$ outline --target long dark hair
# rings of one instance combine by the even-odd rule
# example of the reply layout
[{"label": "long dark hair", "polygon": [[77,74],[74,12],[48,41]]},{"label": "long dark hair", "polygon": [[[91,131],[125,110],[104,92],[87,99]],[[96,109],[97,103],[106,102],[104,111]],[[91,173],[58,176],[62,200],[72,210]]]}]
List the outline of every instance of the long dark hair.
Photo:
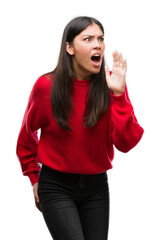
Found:
[{"label": "long dark hair", "polygon": [[[90,25],[94,23],[98,25],[104,34],[104,30],[102,25],[99,21],[94,18],[85,16],[75,18],[68,23],[64,30],[62,39],[61,46],[58,63],[55,69],[51,72],[47,74],[49,78],[53,79],[53,82],[51,94],[51,99],[52,109],[56,120],[59,126],[67,130],[72,131],[71,127],[69,125],[68,121],[69,121],[68,117],[71,110],[75,111],[74,110],[71,99],[73,84],[74,70],[73,72],[72,58],[66,50],[66,42],[72,45],[74,38]],[[110,102],[110,91],[107,85],[106,80],[104,67],[106,63],[103,56],[100,72],[97,74],[92,74],[89,86],[89,90],[86,97],[86,108],[84,113],[83,122],[84,126],[86,126],[90,128],[95,126],[100,117],[106,112],[109,106]]]}]

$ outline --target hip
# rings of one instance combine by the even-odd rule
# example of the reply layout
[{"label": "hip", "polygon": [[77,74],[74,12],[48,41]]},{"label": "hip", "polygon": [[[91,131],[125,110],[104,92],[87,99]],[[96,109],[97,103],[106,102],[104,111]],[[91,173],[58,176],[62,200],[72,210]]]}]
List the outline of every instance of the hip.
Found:
[{"label": "hip", "polygon": [[62,199],[62,196],[65,196],[66,198],[71,197],[75,201],[80,198],[87,198],[92,195],[98,193],[96,192],[104,191],[108,192],[108,179],[107,172],[103,172],[98,174],[77,174],[62,172],[52,169],[44,165],[43,164],[42,169],[40,174],[39,183],[39,193],[40,199],[47,200],[55,198],[58,200],[58,199]]}]

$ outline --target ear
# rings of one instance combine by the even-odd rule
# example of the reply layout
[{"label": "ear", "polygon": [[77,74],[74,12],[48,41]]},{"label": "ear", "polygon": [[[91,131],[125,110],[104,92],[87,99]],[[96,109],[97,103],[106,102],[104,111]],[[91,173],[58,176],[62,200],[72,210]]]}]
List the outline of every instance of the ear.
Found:
[{"label": "ear", "polygon": [[72,45],[70,45],[67,41],[66,44],[66,50],[69,54],[70,55],[74,55],[74,49]]}]

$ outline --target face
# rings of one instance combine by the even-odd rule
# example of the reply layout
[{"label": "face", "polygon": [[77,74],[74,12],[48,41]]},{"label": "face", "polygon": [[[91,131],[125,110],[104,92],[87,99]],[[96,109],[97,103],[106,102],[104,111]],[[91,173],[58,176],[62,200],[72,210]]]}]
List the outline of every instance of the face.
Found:
[{"label": "face", "polygon": [[98,25],[94,23],[90,25],[85,29],[78,35],[75,37],[72,44],[67,43],[66,45],[66,49],[68,53],[72,56],[73,66],[74,71],[76,79],[82,80],[89,79],[91,75],[91,74],[95,74],[99,73],[101,67],[102,59],[105,47],[104,40],[104,36],[102,31]]}]

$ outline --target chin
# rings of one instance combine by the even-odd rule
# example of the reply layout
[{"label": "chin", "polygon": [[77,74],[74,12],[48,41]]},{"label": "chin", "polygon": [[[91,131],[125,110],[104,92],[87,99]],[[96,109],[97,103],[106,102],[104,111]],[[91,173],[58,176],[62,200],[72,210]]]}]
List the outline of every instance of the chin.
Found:
[{"label": "chin", "polygon": [[98,69],[96,69],[91,72],[93,74],[98,74],[100,72],[100,68]]},{"label": "chin", "polygon": [[100,72],[101,68],[101,67],[97,68],[92,68],[88,69],[90,68],[86,69],[89,75],[98,74]]}]

